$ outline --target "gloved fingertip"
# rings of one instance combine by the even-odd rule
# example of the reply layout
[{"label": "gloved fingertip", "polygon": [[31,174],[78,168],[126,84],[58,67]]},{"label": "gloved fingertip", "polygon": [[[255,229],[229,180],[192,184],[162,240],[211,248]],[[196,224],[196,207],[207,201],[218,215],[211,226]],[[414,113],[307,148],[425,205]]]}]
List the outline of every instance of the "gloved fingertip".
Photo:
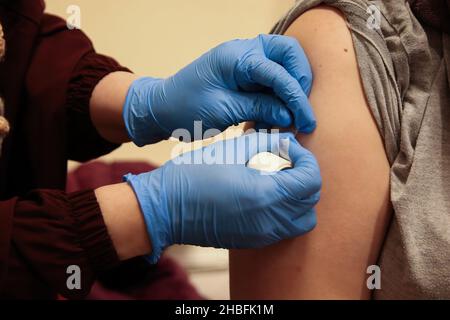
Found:
[{"label": "gloved fingertip", "polygon": [[297,128],[299,132],[305,134],[309,134],[313,132],[316,129],[317,125],[316,121],[314,119],[307,124],[301,123],[303,124],[298,125]]},{"label": "gloved fingertip", "polygon": [[301,228],[303,229],[303,234],[312,231],[317,225],[317,219],[316,210],[313,208],[302,217],[304,218],[303,220]]}]

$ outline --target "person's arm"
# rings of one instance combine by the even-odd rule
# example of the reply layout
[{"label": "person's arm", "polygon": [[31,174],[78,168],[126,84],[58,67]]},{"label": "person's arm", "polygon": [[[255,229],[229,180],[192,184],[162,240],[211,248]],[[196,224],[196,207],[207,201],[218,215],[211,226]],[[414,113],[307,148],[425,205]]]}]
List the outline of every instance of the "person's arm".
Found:
[{"label": "person's arm", "polygon": [[[0,298],[44,298],[61,294],[69,298],[81,298],[88,294],[93,283],[97,276],[117,265],[122,260],[151,253],[151,246],[143,218],[133,191],[126,183],[99,188],[95,191],[89,190],[66,194],[56,190],[35,190],[24,196],[0,202]],[[81,288],[70,289],[67,285],[71,266],[79,267]]]},{"label": "person's arm", "polygon": [[122,143],[130,141],[127,133],[122,114],[126,96],[130,86],[139,77],[129,72],[118,71],[105,76],[96,86],[92,94],[90,102],[90,114],[94,125],[102,137],[109,141],[116,143]]},{"label": "person's arm", "polygon": [[123,121],[122,110],[126,95],[131,84],[137,77],[126,69],[118,64],[113,58],[99,54],[92,50],[80,58],[71,74],[67,92],[66,106],[68,118],[68,149],[70,159],[81,161],[88,160],[110,152],[122,143],[130,141]]},{"label": "person's arm", "polygon": [[314,134],[298,136],[299,141],[317,157],[323,178],[323,188],[317,208],[318,223],[316,228],[310,233],[297,239],[289,240],[261,250],[234,250],[230,254],[231,282],[231,297],[235,299],[257,298],[270,299],[317,299],[338,298],[365,299],[371,296],[365,284],[369,275],[365,271],[369,265],[376,264],[391,211],[389,196],[389,166],[380,136],[367,104],[361,82],[350,32],[347,27],[345,20],[337,10],[326,7],[319,7],[306,12],[291,25],[286,34],[296,38],[301,44],[310,60],[314,77],[310,99],[317,117],[318,126]]},{"label": "person's arm", "polygon": [[131,187],[126,183],[117,184],[101,187],[95,190],[96,197],[107,229],[120,260],[126,260],[138,256],[146,255],[151,253],[151,244],[144,219],[136,197]]}]

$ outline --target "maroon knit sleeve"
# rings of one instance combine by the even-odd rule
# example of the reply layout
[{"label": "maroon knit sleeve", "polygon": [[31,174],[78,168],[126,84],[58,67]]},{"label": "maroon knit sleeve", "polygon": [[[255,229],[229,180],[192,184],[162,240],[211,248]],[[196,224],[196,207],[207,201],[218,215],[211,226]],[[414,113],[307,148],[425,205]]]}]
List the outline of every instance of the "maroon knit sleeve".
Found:
[{"label": "maroon knit sleeve", "polygon": [[[0,298],[54,298],[58,293],[68,298],[82,298],[89,293],[91,287],[97,275],[118,264],[119,260],[104,223],[94,192],[90,190],[67,194],[61,191],[51,190],[38,190],[30,192],[27,196],[0,202]],[[74,282],[68,278],[75,273],[70,269],[71,265],[79,269],[81,288],[73,287]]]},{"label": "maroon knit sleeve", "polygon": [[83,161],[108,153],[120,145],[109,142],[101,137],[91,121],[89,109],[91,96],[97,84],[107,75],[113,72],[120,71],[130,72],[128,68],[123,67],[112,58],[99,54],[92,50],[81,58],[72,74],[68,88],[67,108],[68,116],[68,146],[69,158],[74,160]]},{"label": "maroon knit sleeve", "polygon": [[[33,108],[27,112],[31,127],[36,126],[43,140],[52,141],[47,152],[63,154],[65,158],[81,161],[88,161],[111,151],[119,145],[111,143],[101,137],[92,122],[90,116],[90,101],[93,91],[100,80],[114,71],[130,71],[111,58],[97,53],[90,39],[80,29],[68,30],[65,20],[52,15],[44,14],[40,22],[39,34],[34,42],[33,52],[26,75],[25,84],[28,102]],[[31,148],[33,152],[39,151],[43,144]]]}]

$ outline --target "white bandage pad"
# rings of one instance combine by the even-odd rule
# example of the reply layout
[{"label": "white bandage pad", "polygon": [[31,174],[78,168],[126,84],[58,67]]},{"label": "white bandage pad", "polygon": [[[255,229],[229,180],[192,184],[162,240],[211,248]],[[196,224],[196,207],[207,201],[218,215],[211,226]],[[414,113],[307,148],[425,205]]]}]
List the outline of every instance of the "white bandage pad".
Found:
[{"label": "white bandage pad", "polygon": [[293,167],[292,166],[291,162],[276,155],[272,153],[268,152],[261,152],[251,158],[248,162],[247,167],[255,169],[260,171],[267,172],[276,172]]}]

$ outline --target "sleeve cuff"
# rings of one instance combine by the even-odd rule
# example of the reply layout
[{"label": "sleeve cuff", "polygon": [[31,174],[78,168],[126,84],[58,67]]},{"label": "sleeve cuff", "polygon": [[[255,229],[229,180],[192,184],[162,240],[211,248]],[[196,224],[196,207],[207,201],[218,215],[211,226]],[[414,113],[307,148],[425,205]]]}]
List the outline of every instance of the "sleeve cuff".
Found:
[{"label": "sleeve cuff", "polygon": [[68,199],[73,208],[72,212],[78,232],[78,236],[81,246],[86,253],[92,267],[95,272],[101,272],[111,268],[119,264],[119,258],[106,228],[100,208],[93,190],[75,192],[68,195]]}]

